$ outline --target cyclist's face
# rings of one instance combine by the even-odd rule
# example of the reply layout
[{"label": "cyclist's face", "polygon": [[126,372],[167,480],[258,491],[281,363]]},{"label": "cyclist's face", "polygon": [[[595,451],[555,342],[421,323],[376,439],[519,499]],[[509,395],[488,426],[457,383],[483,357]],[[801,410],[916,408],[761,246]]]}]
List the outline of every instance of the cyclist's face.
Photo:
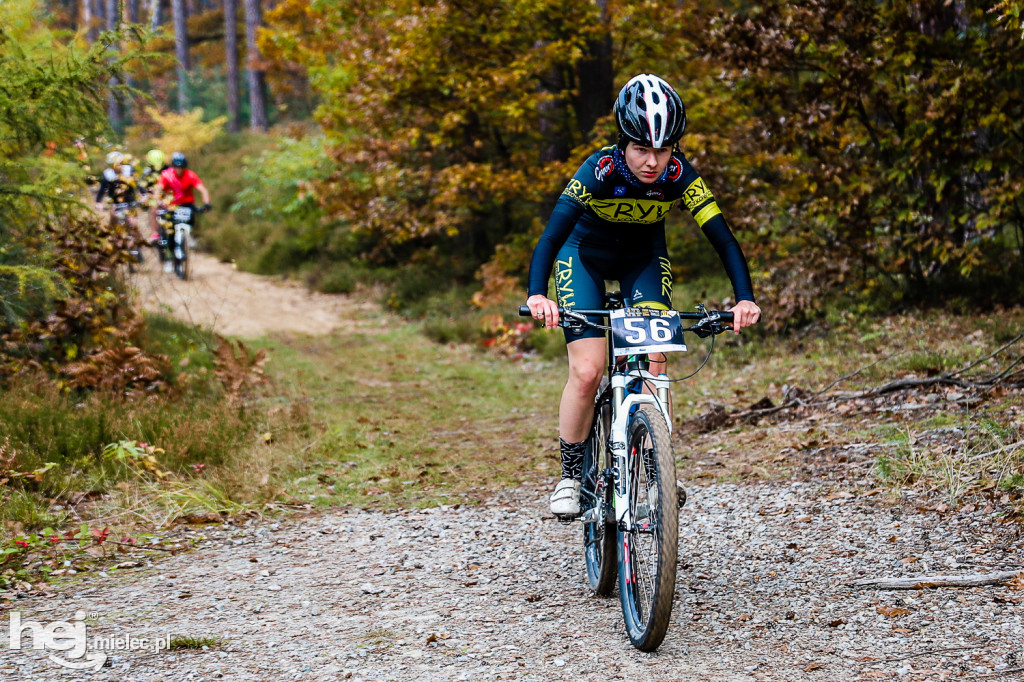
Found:
[{"label": "cyclist's face", "polygon": [[672,151],[671,147],[654,148],[638,145],[630,141],[625,148],[624,156],[628,167],[639,180],[644,183],[654,183],[664,171],[671,157]]},{"label": "cyclist's face", "polygon": [[177,177],[182,177],[185,171],[185,168],[176,166],[172,168],[174,172]]}]

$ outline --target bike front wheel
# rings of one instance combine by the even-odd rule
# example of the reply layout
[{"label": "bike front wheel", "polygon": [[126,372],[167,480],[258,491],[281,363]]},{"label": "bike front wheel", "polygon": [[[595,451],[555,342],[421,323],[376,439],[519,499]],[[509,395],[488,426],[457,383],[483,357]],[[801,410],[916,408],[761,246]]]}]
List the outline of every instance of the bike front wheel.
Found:
[{"label": "bike front wheel", "polygon": [[612,483],[602,473],[612,465],[608,451],[608,436],[611,424],[611,406],[607,377],[602,381],[595,407],[593,423],[584,458],[581,504],[584,513],[583,536],[587,577],[591,588],[599,596],[609,596],[614,588],[616,575],[614,513],[612,509]]},{"label": "bike front wheel", "polygon": [[628,531],[618,529],[618,565],[620,595],[626,630],[633,645],[642,651],[653,651],[662,643],[668,627],[674,598],[678,545],[678,515],[675,465],[668,426],[662,413],[655,406],[646,404],[638,407],[630,420],[627,430],[627,461],[630,472],[628,498],[633,527]]},{"label": "bike front wheel", "polygon": [[174,270],[176,275],[182,280],[189,280],[191,277],[191,257],[189,241],[189,235],[185,230],[176,231],[174,250]]}]

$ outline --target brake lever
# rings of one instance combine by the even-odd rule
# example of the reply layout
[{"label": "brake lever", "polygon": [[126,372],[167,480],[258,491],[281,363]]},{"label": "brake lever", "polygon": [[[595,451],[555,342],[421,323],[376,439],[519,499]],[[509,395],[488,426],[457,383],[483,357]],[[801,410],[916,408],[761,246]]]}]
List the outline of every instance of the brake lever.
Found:
[{"label": "brake lever", "polygon": [[701,319],[684,331],[690,331],[696,334],[700,338],[705,338],[723,333],[731,329],[723,323],[718,312],[708,312],[701,303],[698,307],[699,311],[704,313],[705,317]]},{"label": "brake lever", "polygon": [[611,327],[590,322],[585,315],[568,310],[563,310],[558,326],[565,328],[572,334],[578,336],[582,335],[588,328],[593,328],[608,331]]}]

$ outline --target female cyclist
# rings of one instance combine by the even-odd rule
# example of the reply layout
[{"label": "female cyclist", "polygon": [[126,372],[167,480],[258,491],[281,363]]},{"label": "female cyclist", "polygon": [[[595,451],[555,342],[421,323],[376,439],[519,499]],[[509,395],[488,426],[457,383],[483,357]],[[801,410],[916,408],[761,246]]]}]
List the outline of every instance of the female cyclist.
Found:
[{"label": "female cyclist", "polygon": [[[604,280],[618,281],[628,306],[671,309],[672,274],[665,239],[665,215],[681,199],[717,252],[735,289],[734,332],[759,321],[760,309],[754,301],[748,266],[739,245],[725,221],[710,190],[677,146],[687,122],[681,98],[668,83],[655,75],[641,74],[628,81],[619,93],[613,109],[619,133],[616,145],[601,149],[585,161],[563,191],[532,255],[527,303],[534,318],[553,328],[558,324],[558,306],[594,309],[603,307]],[[559,424],[562,476],[551,497],[551,511],[558,516],[578,516],[583,456],[596,394],[606,364],[603,332],[589,329],[581,335],[566,334],[570,373],[559,403]],[[545,296],[553,264],[558,303]],[[655,375],[664,369],[664,357],[650,366]]]}]

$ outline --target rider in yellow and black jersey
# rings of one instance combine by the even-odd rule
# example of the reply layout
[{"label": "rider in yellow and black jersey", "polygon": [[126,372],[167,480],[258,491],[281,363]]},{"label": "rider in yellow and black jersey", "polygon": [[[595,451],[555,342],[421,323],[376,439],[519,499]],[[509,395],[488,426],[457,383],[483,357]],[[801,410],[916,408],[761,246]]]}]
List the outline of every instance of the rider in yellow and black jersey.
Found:
[{"label": "rider in yellow and black jersey", "polygon": [[[546,297],[548,277],[554,264],[557,297],[563,308],[602,309],[606,280],[617,280],[628,305],[670,309],[673,279],[665,239],[665,215],[680,201],[715,247],[731,280],[737,302],[733,308],[735,332],[759,320],[760,309],[755,305],[749,271],[742,250],[728,227],[711,191],[677,146],[686,124],[685,108],[677,93],[662,78],[644,73],[630,80],[619,93],[614,110],[619,132],[619,144],[599,150],[579,168],[562,193],[532,256],[527,304],[533,315],[551,329],[558,323],[558,304]],[[559,421],[563,475],[551,499],[552,512],[562,517],[579,514],[579,493],[583,454],[592,416],[593,401],[605,367],[605,344],[601,330],[589,329],[579,336],[566,332],[570,374],[560,402]],[[662,372],[663,360],[652,358],[651,373]]]},{"label": "rider in yellow and black jersey", "polygon": [[[681,152],[672,153],[662,174],[651,183],[644,183],[629,169],[620,146],[608,146],[593,154],[579,169],[562,193],[533,255],[529,281],[529,296],[546,293],[548,276],[554,262],[556,288],[560,302],[565,307],[602,308],[604,279],[617,280],[633,306],[645,305],[665,309],[671,304],[672,276],[665,239],[664,218],[676,203],[682,201],[717,249],[734,284],[737,300],[753,300],[751,281],[743,254],[725,222],[710,190]],[[590,329],[583,336],[601,336],[601,331]]]}]

